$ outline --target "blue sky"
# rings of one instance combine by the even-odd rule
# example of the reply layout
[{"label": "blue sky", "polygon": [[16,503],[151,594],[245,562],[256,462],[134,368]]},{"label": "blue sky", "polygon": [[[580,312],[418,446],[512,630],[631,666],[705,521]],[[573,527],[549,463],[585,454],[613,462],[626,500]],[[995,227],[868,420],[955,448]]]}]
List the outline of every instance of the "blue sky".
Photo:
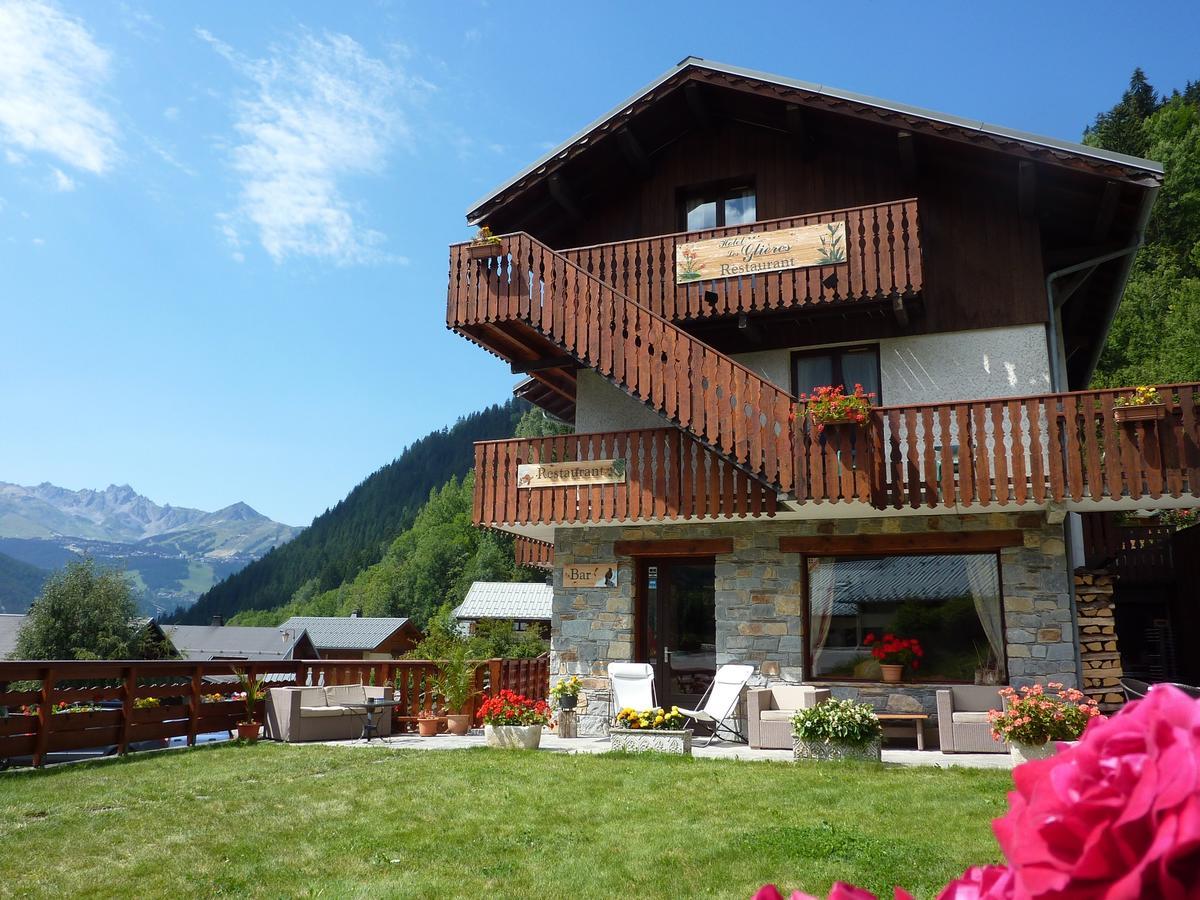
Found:
[{"label": "blue sky", "polygon": [[0,480],[81,488],[126,482],[158,502],[214,509],[241,499],[282,522],[305,524],[417,437],[485,404],[505,399],[514,380],[503,364],[444,329],[446,246],[469,235],[462,216],[470,203],[690,53],[1069,139],[1117,99],[1138,64],[1161,91],[1200,77],[1200,4],[922,4],[534,3],[456,3],[0,2]]}]

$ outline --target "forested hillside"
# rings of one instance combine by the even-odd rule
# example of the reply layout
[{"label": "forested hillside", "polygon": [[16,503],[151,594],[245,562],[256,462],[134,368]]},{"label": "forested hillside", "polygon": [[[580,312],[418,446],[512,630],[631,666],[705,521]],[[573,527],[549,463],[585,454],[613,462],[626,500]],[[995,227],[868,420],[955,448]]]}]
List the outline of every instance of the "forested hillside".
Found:
[{"label": "forested hillside", "polygon": [[1139,68],[1132,76],[1129,89],[1112,109],[1099,115],[1084,137],[1090,145],[1160,161],[1166,173],[1146,233],[1146,242],[1138,254],[1123,301],[1114,322],[1093,381],[1099,387],[1200,380],[1200,82],[1193,82],[1167,96],[1159,96]]},{"label": "forested hillside", "polygon": [[463,478],[474,464],[473,442],[510,437],[528,404],[515,400],[463,417],[452,427],[434,432],[411,444],[398,458],[369,476],[334,507],[314,519],[311,526],[291,541],[213,587],[190,609],[177,611],[173,620],[184,623],[207,623],[215,614],[230,617],[242,610],[269,610],[287,603],[302,586],[316,594],[336,588],[382,558],[396,537],[413,523],[418,509],[429,499],[430,491],[439,488],[452,478]]},{"label": "forested hillside", "polygon": [[0,553],[0,613],[24,613],[38,593],[49,574],[47,571]]}]

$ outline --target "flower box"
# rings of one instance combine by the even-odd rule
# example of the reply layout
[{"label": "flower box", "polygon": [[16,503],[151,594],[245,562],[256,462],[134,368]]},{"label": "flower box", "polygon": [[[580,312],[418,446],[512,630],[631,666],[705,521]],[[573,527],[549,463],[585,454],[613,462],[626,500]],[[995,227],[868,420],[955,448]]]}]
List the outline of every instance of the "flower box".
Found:
[{"label": "flower box", "polygon": [[611,728],[610,733],[612,749],[629,752],[656,752],[676,755],[691,756],[693,729],[670,730],[662,729],[635,729]]},{"label": "flower box", "polygon": [[468,259],[477,260],[493,258],[504,255],[506,251],[502,242],[486,242],[484,243],[477,243],[468,245],[467,250]]},{"label": "flower box", "polygon": [[489,747],[500,749],[523,749],[530,750],[538,748],[543,727],[541,724],[529,725],[499,725],[485,724],[484,729],[486,742]]},{"label": "flower box", "polygon": [[848,425],[855,426],[865,426],[868,420],[860,421],[850,416],[831,418],[822,418],[816,413],[810,413],[810,418],[814,425],[827,427]]},{"label": "flower box", "polygon": [[881,762],[881,739],[877,738],[864,744],[851,744],[826,740],[810,740],[794,737],[793,742],[794,758],[824,761],[849,760]]},{"label": "flower box", "polygon": [[1149,404],[1118,406],[1114,407],[1114,420],[1119,423],[1162,420],[1165,416],[1167,406],[1162,403],[1149,403]]}]

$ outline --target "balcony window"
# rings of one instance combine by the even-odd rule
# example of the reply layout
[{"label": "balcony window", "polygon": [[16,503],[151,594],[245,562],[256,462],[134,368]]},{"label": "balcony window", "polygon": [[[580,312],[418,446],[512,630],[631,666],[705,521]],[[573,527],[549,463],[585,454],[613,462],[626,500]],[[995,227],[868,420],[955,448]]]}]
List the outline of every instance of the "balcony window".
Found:
[{"label": "balcony window", "polygon": [[810,394],[816,387],[842,385],[846,393],[852,392],[856,384],[861,384],[865,392],[875,392],[877,405],[883,402],[880,381],[879,349],[874,345],[793,353],[793,395]]},{"label": "balcony window", "polygon": [[912,681],[941,683],[974,682],[977,668],[993,671],[1001,681],[1005,676],[1005,647],[998,558],[996,554],[937,555],[865,557],[807,557],[804,562],[807,578],[807,667],[812,679],[880,681],[879,663],[871,656],[867,635],[879,637],[886,633],[919,640],[925,653],[916,670],[905,674]]},{"label": "balcony window", "polygon": [[687,190],[683,193],[682,210],[682,227],[688,231],[702,230],[747,224],[756,222],[756,200],[754,187],[743,182],[736,185],[727,184]]}]

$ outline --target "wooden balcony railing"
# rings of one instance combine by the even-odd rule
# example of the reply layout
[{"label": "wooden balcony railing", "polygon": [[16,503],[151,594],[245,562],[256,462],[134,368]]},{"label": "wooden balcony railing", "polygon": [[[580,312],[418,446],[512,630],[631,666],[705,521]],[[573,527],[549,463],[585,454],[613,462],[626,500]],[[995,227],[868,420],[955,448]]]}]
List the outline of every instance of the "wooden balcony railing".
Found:
[{"label": "wooden balcony railing", "polygon": [[[740,518],[774,515],[776,503],[775,493],[675,427],[476,443],[474,522],[483,526],[707,518]],[[516,483],[519,464],[574,461],[621,459],[626,461],[625,483],[524,488]]]},{"label": "wooden balcony railing", "polygon": [[[770,220],[745,225],[665,235],[559,251],[571,262],[653,312],[675,322],[704,317],[768,311],[914,296],[923,289],[921,249],[917,199],[909,199],[873,205]],[[841,221],[846,223],[847,255],[846,264],[788,270],[678,285],[675,276],[676,249],[680,244],[759,231],[768,231]]]},{"label": "wooden balcony railing", "polygon": [[517,536],[514,541],[514,560],[517,565],[531,568],[548,569],[553,569],[554,547],[553,543],[529,538],[521,536]]},{"label": "wooden balcony railing", "polygon": [[[240,686],[232,677],[234,668],[268,678],[265,689],[296,684],[392,684],[397,704],[392,713],[393,733],[415,730],[417,713],[442,707],[432,682],[440,670],[436,660],[298,660],[286,661],[0,661],[0,762],[30,757],[34,765],[41,765],[49,754],[93,749],[123,753],[135,745],[183,737],[192,746],[200,734],[232,731],[245,716],[245,702],[229,698]],[[529,660],[483,659],[476,670],[476,696],[494,694],[505,688],[539,699],[548,699],[549,656]],[[90,712],[51,713],[57,705],[104,704]],[[155,698],[160,704],[139,709],[138,699]],[[257,719],[263,722],[265,701],[258,702]]]}]

